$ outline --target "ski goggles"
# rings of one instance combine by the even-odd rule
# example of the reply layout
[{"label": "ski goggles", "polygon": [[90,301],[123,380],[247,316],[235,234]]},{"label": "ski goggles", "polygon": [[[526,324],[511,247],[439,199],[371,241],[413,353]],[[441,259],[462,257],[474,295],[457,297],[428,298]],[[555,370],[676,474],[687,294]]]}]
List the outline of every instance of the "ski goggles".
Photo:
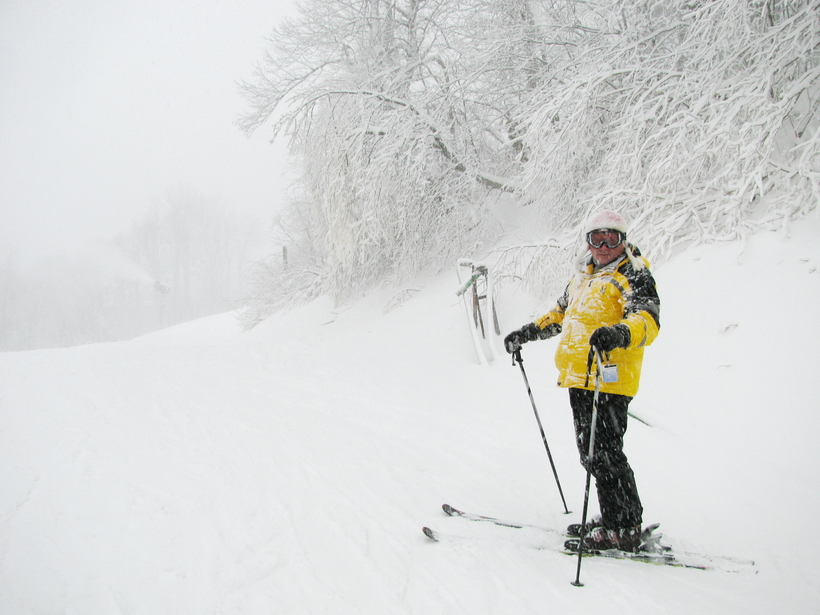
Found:
[{"label": "ski goggles", "polygon": [[608,249],[613,249],[619,246],[625,240],[625,235],[619,231],[608,229],[600,229],[592,231],[587,234],[586,239],[588,245],[596,249],[601,249],[605,244]]}]

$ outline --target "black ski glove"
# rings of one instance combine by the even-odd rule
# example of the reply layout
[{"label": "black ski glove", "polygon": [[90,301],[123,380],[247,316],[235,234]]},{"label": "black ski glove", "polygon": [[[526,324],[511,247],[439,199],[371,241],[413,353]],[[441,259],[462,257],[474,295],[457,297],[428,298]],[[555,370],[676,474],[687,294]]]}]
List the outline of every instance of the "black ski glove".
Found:
[{"label": "black ski glove", "polygon": [[518,330],[512,332],[505,337],[504,342],[504,346],[508,353],[512,354],[521,347],[524,343],[541,339],[547,339],[561,333],[561,325],[557,323],[552,323],[543,329],[539,328],[535,323],[529,323]]},{"label": "black ski glove", "polygon": [[590,338],[590,345],[595,347],[602,352],[610,352],[616,348],[624,348],[628,347],[631,341],[631,333],[628,327],[623,324],[618,324],[610,327],[600,327],[593,332]]}]

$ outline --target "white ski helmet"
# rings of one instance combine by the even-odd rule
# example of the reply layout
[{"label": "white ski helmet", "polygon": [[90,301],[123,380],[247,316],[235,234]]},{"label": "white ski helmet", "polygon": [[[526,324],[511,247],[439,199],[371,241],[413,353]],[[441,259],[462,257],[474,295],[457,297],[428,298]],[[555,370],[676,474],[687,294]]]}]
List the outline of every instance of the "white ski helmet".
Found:
[{"label": "white ski helmet", "polygon": [[625,237],[627,233],[627,225],[625,220],[621,215],[613,211],[605,210],[597,213],[588,219],[585,225],[584,232],[585,236],[592,231],[602,229],[609,229],[621,232]]}]

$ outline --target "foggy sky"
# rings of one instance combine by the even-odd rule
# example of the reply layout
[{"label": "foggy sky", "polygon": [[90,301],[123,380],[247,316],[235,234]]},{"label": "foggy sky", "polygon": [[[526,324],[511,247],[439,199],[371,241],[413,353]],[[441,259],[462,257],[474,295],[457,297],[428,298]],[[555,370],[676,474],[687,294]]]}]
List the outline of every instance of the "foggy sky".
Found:
[{"label": "foggy sky", "polygon": [[149,0],[116,2],[109,0],[0,0],[0,257],[59,254],[95,239],[106,239],[124,231],[173,186],[183,184],[208,197],[216,198],[239,210],[267,215],[280,205],[287,182],[283,175],[287,161],[283,143],[269,144],[270,130],[264,127],[248,140],[232,122],[245,106],[235,84],[250,77],[274,25],[291,8],[289,0]]}]

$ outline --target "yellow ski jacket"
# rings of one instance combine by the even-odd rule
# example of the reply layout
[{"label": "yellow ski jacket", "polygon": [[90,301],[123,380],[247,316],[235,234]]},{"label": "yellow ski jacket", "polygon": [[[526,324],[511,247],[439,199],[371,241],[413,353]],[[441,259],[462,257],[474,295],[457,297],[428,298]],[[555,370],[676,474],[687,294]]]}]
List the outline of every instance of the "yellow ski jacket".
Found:
[{"label": "yellow ski jacket", "polygon": [[660,328],[659,315],[660,303],[654,279],[649,270],[649,263],[634,246],[627,246],[627,251],[622,258],[596,270],[589,254],[581,263],[580,268],[553,309],[534,323],[543,331],[551,324],[561,325],[561,338],[556,351],[555,362],[559,372],[558,386],[594,390],[596,366],[588,367],[590,348],[589,337],[599,327],[623,324],[630,329],[631,339],[627,348],[617,348],[603,358],[605,365],[617,365],[617,380],[613,382],[600,382],[600,391],[634,397],[639,388],[640,374],[645,346],[651,344],[657,336]]}]

